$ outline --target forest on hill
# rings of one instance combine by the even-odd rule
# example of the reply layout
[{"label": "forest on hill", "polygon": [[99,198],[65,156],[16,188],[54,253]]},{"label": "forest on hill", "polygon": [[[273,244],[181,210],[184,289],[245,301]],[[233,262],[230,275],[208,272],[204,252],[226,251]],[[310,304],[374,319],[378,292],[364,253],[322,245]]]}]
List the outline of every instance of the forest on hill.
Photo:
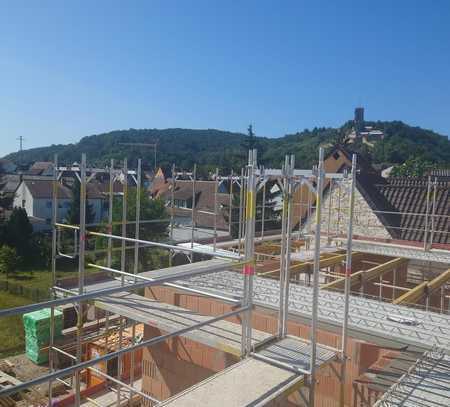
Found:
[{"label": "forest on hill", "polygon": [[[51,161],[56,153],[60,162],[67,164],[79,161],[82,153],[86,153],[90,165],[106,165],[112,158],[120,160],[127,156],[129,165],[134,166],[138,158],[142,158],[146,168],[153,168],[154,162],[153,148],[140,145],[129,145],[133,143],[157,143],[157,165],[169,169],[174,162],[179,169],[190,169],[195,162],[204,174],[218,167],[225,171],[242,168],[246,161],[246,151],[250,145],[258,149],[258,162],[267,167],[280,167],[286,154],[295,154],[297,168],[309,168],[317,162],[319,145],[329,149],[334,145],[343,143],[354,124],[350,121],[338,128],[316,128],[295,133],[278,138],[266,138],[212,129],[199,130],[175,128],[171,129],[138,129],[120,130],[84,137],[76,144],[58,145],[30,149],[8,155],[4,158],[23,164],[39,161]],[[365,124],[384,131],[385,136],[370,146],[359,141],[346,146],[349,150],[357,152],[367,161],[382,166],[400,164],[413,159],[439,166],[450,167],[450,141],[447,137],[425,129],[410,126],[400,121],[382,122],[365,122]]]}]

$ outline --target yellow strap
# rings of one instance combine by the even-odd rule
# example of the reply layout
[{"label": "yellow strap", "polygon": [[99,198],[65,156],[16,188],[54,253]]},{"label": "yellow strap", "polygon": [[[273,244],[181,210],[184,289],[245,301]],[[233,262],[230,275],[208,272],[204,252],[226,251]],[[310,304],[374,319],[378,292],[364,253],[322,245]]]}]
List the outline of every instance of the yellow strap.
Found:
[{"label": "yellow strap", "polygon": [[320,206],[320,196],[321,195],[317,194],[316,199],[316,224],[318,224],[320,220],[319,217],[319,213],[318,209]]},{"label": "yellow strap", "polygon": [[254,198],[254,192],[250,191],[247,191],[246,204],[247,202],[246,209],[246,218],[247,220],[252,219],[255,217],[256,209]]}]

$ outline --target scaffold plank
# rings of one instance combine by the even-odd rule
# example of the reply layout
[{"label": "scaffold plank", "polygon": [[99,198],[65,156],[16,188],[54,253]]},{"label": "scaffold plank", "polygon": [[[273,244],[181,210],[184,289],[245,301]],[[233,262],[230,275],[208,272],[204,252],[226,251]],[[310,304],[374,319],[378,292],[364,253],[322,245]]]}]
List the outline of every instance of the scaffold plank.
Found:
[{"label": "scaffold plank", "polygon": [[171,398],[164,402],[159,406],[182,407],[200,407],[205,406],[226,407],[261,406],[268,403],[277,396],[273,389],[285,388],[286,393],[297,385],[301,385],[304,380],[304,375],[300,375],[253,358],[247,358],[241,361]]},{"label": "scaffold plank", "polygon": [[[183,407],[220,406],[228,407],[263,406],[275,399],[285,397],[303,385],[305,380],[305,375],[302,371],[310,371],[310,361],[311,345],[309,341],[294,337],[289,337],[270,343],[258,350],[255,356],[248,358],[213,376],[162,403],[161,406]],[[317,349],[317,367],[321,367],[331,362],[336,356],[336,352],[318,344]],[[261,355],[268,359],[273,359],[273,363],[257,359],[257,355]],[[277,362],[291,366],[291,368],[284,368],[276,365]]]},{"label": "scaffold plank", "polygon": [[[210,319],[210,316],[206,316],[184,308],[161,302],[135,294],[127,293],[120,293],[105,297],[100,297],[95,303],[96,306],[107,311],[118,314],[137,322],[153,326],[165,332],[173,332]],[[221,320],[193,331],[187,332],[182,336],[219,350],[239,356],[241,351],[241,336],[242,330],[240,325],[225,320]],[[264,332],[253,330],[253,342],[257,343],[271,336]]]}]

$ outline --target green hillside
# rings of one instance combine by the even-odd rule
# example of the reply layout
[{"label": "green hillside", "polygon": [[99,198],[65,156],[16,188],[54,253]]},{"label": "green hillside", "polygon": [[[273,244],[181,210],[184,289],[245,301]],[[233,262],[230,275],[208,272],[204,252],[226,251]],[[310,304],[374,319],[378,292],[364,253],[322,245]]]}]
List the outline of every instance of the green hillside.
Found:
[{"label": "green hillside", "polygon": [[[143,158],[146,168],[153,168],[153,149],[144,147],[124,145],[123,143],[158,143],[158,165],[169,168],[173,162],[180,168],[191,168],[195,162],[204,173],[218,166],[223,169],[240,168],[245,162],[246,149],[250,142],[258,148],[259,162],[268,167],[281,165],[286,153],[295,153],[298,167],[309,168],[316,162],[319,144],[330,149],[334,144],[342,142],[351,129],[352,123],[348,122],[339,128],[316,128],[277,138],[268,138],[256,137],[251,141],[243,134],[211,129],[203,130],[181,129],[134,129],[113,131],[108,133],[84,137],[77,144],[59,145],[24,150],[20,159],[22,163],[52,160],[54,153],[58,154],[60,162],[71,163],[80,160],[81,153],[86,153],[90,163],[100,165],[107,163],[111,158],[120,159],[127,157],[132,167],[139,157]],[[385,132],[385,139],[374,142],[374,147],[358,142],[347,147],[361,154],[365,159],[375,164],[399,164],[409,159],[416,158],[442,166],[450,166],[450,142],[448,138],[429,130],[409,126],[399,121],[391,122],[365,122]],[[18,152],[4,157],[19,162]]]}]

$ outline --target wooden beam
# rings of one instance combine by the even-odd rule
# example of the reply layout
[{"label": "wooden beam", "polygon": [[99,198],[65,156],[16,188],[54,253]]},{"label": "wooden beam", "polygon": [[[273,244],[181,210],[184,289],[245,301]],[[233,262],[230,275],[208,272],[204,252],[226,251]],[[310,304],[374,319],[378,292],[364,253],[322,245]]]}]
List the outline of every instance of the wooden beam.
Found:
[{"label": "wooden beam", "polygon": [[[327,254],[323,254],[320,260],[320,268],[330,267],[337,264],[346,259],[346,254],[340,254],[331,256],[327,256]],[[313,260],[307,262],[303,262],[299,264],[295,264],[290,267],[291,277],[296,274],[303,273],[311,272],[314,264]],[[266,277],[276,277],[280,270],[279,268],[277,269],[256,274],[259,276]],[[363,256],[363,253],[355,252],[352,258],[357,259]]]},{"label": "wooden beam", "polygon": [[[396,258],[371,268],[367,270],[361,270],[351,274],[350,281],[352,286],[360,284],[364,281],[369,281],[375,279],[384,274],[408,262],[408,259],[402,258]],[[321,288],[328,289],[343,289],[345,286],[345,278],[341,278],[331,282],[323,285]]]},{"label": "wooden beam", "polygon": [[393,301],[394,304],[413,304],[420,300],[424,295],[428,294],[428,295],[445,284],[450,280],[450,268],[432,280],[430,281],[425,281],[403,294]]}]

